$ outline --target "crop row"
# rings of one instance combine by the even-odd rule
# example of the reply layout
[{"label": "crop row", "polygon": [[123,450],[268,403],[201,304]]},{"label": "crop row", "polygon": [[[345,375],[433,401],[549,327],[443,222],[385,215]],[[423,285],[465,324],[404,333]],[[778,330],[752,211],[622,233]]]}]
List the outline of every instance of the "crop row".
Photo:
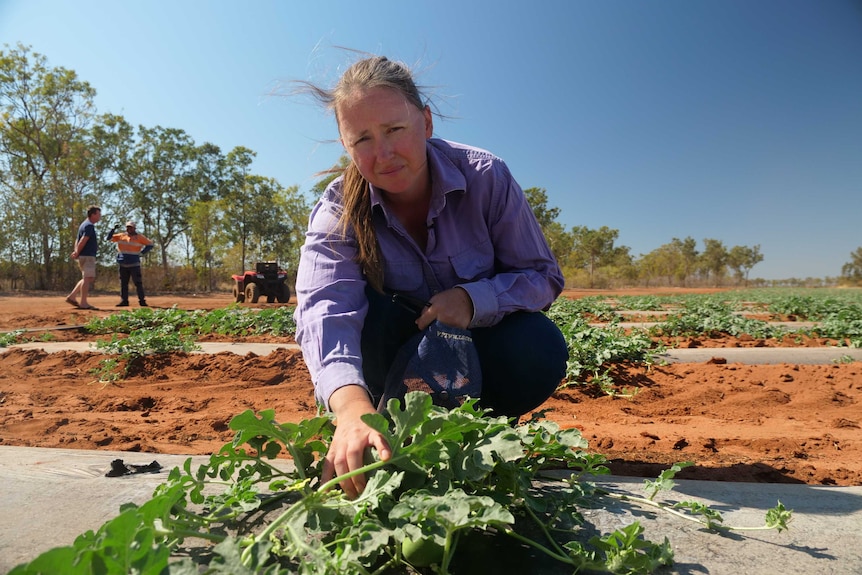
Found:
[{"label": "crop row", "polygon": [[819,321],[830,316],[857,312],[862,306],[862,289],[753,289],[749,290],[736,290],[711,294],[688,294],[636,296],[616,295],[611,297],[595,295],[572,300],[571,309],[601,320],[606,320],[623,311],[638,311],[649,312],[674,310],[701,306],[726,308],[736,312],[770,313],[777,318],[789,316],[801,321]]},{"label": "crop row", "polygon": [[[568,344],[569,354],[565,385],[596,385],[607,393],[617,393],[610,371],[615,364],[626,362],[651,366],[656,354],[667,350],[661,342],[669,338],[735,336],[747,335],[758,339],[781,338],[793,334],[832,339],[838,345],[862,348],[862,302],[857,301],[860,291],[825,290],[813,293],[783,293],[765,290],[716,294],[663,297],[619,297],[615,307],[604,298],[558,299],[546,313],[559,326]],[[129,361],[146,353],[176,350],[189,351],[198,337],[213,334],[229,337],[262,336],[292,336],[295,332],[293,308],[288,306],[259,309],[233,305],[213,311],[145,308],[121,312],[102,318],[93,318],[84,329],[95,335],[111,334],[111,341],[101,341],[97,344],[107,352],[122,355]],[[752,300],[772,313],[817,321],[813,327],[790,328],[740,314],[740,309],[753,307]],[[624,309],[637,311],[666,310],[664,319],[647,327],[622,328],[619,311]],[[22,330],[0,335],[0,347],[23,341],[26,336]],[[102,376],[118,377],[116,359],[111,359]],[[607,322],[601,325],[590,323],[597,320]]]}]

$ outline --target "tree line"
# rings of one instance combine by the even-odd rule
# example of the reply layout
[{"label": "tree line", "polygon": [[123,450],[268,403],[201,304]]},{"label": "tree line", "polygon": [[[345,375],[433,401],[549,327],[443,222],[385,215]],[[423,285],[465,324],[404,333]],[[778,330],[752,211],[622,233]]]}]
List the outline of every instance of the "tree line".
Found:
[{"label": "tree line", "polygon": [[[51,290],[67,289],[79,273],[69,257],[79,225],[91,204],[102,207],[104,230],[130,219],[156,244],[154,263],[161,271],[163,288],[214,289],[224,278],[225,269],[238,273],[252,260],[275,260],[295,266],[310,207],[297,186],[285,187],[276,180],[251,172],[255,151],[239,146],[225,153],[213,143],[198,144],[182,128],[132,126],[120,115],[97,113],[94,105],[95,89],[69,69],[48,66],[45,57],[19,44],[17,48],[0,52],[0,200],[0,272],[15,287]],[[101,263],[110,264],[114,254],[102,249]]]},{"label": "tree line", "polygon": [[529,188],[525,193],[557,259],[563,269],[568,285],[575,287],[600,288],[639,285],[647,286],[726,285],[728,281],[738,285],[748,283],[750,270],[764,258],[759,245],[726,247],[722,241],[709,238],[703,240],[704,249],[699,252],[695,238],[687,237],[681,240],[676,238],[647,254],[635,257],[628,246],[617,245],[619,230],[603,226],[597,229],[591,229],[585,226],[574,226],[568,230],[557,220],[561,210],[547,206],[547,191],[541,188]]},{"label": "tree line", "polygon": [[[147,258],[147,282],[162,290],[229,290],[231,274],[240,272],[257,261],[279,261],[288,271],[295,271],[312,202],[348,160],[343,156],[330,174],[320,179],[306,198],[295,185],[286,187],[273,178],[253,173],[254,150],[239,146],[225,152],[212,143],[197,144],[183,129],[158,126],[133,126],[118,114],[99,114],[94,106],[95,89],[71,70],[49,66],[45,57],[20,44],[0,52],[0,280],[12,289],[65,290],[77,280],[78,268],[69,257],[77,231],[90,203],[103,207],[103,231],[132,218],[157,247]],[[620,231],[606,227],[595,229],[577,225],[567,230],[558,220],[561,209],[549,206],[545,189],[528,187],[524,192],[571,287],[722,285],[748,283],[750,270],[764,258],[759,246],[726,246],[719,240],[706,238],[700,251],[694,238],[674,239],[647,254],[635,258],[629,247],[616,244]],[[842,271],[842,277],[862,282],[862,247]],[[101,250],[100,264],[112,266],[112,250]]]}]

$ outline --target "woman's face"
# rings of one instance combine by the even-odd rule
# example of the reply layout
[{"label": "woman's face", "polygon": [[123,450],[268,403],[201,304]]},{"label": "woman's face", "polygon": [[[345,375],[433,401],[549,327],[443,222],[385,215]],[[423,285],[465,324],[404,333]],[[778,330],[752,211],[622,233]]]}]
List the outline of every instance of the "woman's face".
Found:
[{"label": "woman's face", "polygon": [[426,149],[426,140],[431,137],[433,130],[432,117],[429,109],[420,110],[399,91],[381,86],[354,92],[338,106],[337,114],[341,139],[343,145],[364,178],[376,187],[394,196],[393,200],[418,198],[425,194],[428,188],[428,173]]}]

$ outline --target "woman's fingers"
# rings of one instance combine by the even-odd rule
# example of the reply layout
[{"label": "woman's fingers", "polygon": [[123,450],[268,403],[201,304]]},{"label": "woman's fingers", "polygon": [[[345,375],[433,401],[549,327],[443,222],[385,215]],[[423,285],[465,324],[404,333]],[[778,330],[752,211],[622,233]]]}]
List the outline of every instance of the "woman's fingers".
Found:
[{"label": "woman's fingers", "polygon": [[473,303],[466,290],[456,287],[439,293],[433,296],[430,301],[431,305],[425,308],[416,321],[417,327],[422,330],[429,326],[435,319],[445,324],[467,330],[472,320],[473,312]]},{"label": "woman's fingers", "polygon": [[[369,447],[374,447],[382,460],[388,460],[391,456],[391,450],[383,436],[362,423],[362,428],[352,426],[350,432],[346,428],[351,426],[344,425],[340,434],[336,428],[336,435],[323,462],[321,482],[326,483],[334,478],[349,474],[361,468],[366,464],[365,455]],[[367,484],[367,478],[362,472],[340,481],[339,485],[348,497],[353,499],[363,492]]]}]

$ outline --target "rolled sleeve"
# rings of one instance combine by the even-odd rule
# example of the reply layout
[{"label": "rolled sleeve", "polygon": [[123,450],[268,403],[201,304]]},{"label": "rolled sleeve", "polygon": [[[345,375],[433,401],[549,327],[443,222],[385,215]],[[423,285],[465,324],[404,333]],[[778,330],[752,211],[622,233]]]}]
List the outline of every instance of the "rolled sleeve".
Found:
[{"label": "rolled sleeve", "polygon": [[361,332],[367,310],[367,299],[364,292],[366,282],[354,259],[356,247],[353,239],[337,230],[337,207],[324,197],[313,209],[298,268],[296,285],[297,305],[294,317],[297,325],[296,336],[314,384],[317,401],[329,409],[329,398],[334,391],[346,385],[359,385],[367,389],[362,373]]},{"label": "rolled sleeve", "polygon": [[471,328],[484,327],[489,327],[498,322],[501,315],[499,310],[497,294],[492,281],[481,281],[467,284],[463,284],[458,286],[466,291],[472,300],[473,306],[473,317],[469,327]]}]

